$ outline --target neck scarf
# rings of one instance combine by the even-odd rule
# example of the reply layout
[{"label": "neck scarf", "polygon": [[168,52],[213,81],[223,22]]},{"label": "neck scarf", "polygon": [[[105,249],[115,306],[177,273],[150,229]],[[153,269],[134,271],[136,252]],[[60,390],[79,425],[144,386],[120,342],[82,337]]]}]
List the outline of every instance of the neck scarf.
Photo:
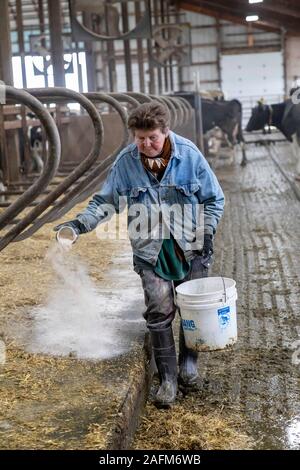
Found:
[{"label": "neck scarf", "polygon": [[166,137],[162,150],[158,156],[154,157],[148,157],[141,153],[141,158],[143,166],[154,175],[157,179],[161,179],[167,166],[171,156],[171,143],[169,137]]}]

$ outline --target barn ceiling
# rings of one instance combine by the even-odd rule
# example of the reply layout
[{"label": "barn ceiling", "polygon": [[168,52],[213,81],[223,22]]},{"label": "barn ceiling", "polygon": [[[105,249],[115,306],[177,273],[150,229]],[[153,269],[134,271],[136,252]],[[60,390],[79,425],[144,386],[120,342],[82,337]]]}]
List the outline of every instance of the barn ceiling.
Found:
[{"label": "barn ceiling", "polygon": [[[170,4],[175,4],[180,8],[209,15],[217,18],[243,24],[248,24],[245,19],[246,15],[257,14],[260,18],[253,25],[269,31],[279,31],[284,30],[290,35],[300,35],[300,0],[265,0],[261,3],[253,4],[249,4],[249,0],[170,0]],[[23,0],[19,2],[22,6],[23,25],[24,29],[32,29],[39,24],[39,14],[41,5],[47,9],[47,0]],[[9,0],[10,11],[11,31],[17,30],[17,6],[18,0]],[[62,19],[64,23],[69,24],[69,13],[68,0],[61,0]],[[46,14],[44,19],[47,26],[48,19]]]},{"label": "barn ceiling", "polygon": [[213,16],[217,18],[239,23],[244,24],[248,24],[245,19],[246,16],[256,14],[259,16],[259,20],[254,23],[256,27],[272,31],[285,30],[290,35],[300,35],[300,0],[265,0],[261,3],[253,4],[249,4],[249,0],[199,0],[181,1],[179,0],[175,2],[180,8]]}]

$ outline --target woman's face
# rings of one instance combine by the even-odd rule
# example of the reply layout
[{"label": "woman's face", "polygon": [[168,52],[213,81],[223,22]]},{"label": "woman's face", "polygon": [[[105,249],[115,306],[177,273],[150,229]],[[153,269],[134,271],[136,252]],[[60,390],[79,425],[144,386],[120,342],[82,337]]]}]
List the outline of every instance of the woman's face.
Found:
[{"label": "woman's face", "polygon": [[168,134],[168,128],[164,134],[160,128],[152,130],[135,130],[134,136],[136,145],[137,145],[139,152],[144,154],[148,157],[154,157],[161,153],[166,138]]}]

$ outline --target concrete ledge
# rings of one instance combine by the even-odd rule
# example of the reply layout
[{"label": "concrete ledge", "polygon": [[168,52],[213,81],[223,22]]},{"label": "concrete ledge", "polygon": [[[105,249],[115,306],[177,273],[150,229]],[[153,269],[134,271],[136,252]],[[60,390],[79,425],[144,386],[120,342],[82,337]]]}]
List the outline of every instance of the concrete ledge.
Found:
[{"label": "concrete ledge", "polygon": [[129,449],[133,438],[139,423],[139,418],[142,413],[148,396],[151,383],[152,374],[150,365],[151,357],[151,346],[149,334],[146,332],[143,350],[143,356],[141,360],[140,366],[137,366],[131,378],[128,389],[123,401],[120,406],[117,415],[117,419],[108,435],[108,442],[107,449],[122,450]]}]

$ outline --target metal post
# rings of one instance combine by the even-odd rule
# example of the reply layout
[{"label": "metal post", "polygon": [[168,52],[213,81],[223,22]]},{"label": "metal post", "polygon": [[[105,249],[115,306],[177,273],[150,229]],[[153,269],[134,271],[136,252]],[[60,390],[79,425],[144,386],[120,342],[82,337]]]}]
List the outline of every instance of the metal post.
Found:
[{"label": "metal post", "polygon": [[[130,41],[128,40],[124,40],[123,43],[124,43],[124,47],[125,65],[126,77],[127,91],[133,91],[132,72],[131,56],[130,51]],[[121,3],[122,18],[123,30],[124,32],[128,32],[129,27],[128,18],[128,9],[126,1]]]},{"label": "metal post", "polygon": [[[144,67],[143,48],[143,40],[141,39],[137,39],[137,56],[138,64],[139,76],[140,92],[145,93]],[[140,4],[139,2],[135,2],[135,18],[137,23],[139,21],[141,17],[141,13]]]},{"label": "metal post", "polygon": [[61,2],[58,0],[48,0],[49,26],[50,31],[51,49],[52,60],[54,79],[54,86],[60,86],[65,87],[64,57],[64,51],[62,37],[61,12]]},{"label": "metal post", "polygon": [[[153,47],[153,43],[151,39],[147,39],[147,47],[148,63],[149,83],[148,92],[151,94],[155,94],[156,89],[155,82],[155,77],[153,68],[151,64],[151,52]],[[148,0],[148,5],[150,13],[150,18],[151,16],[151,0]]]},{"label": "metal post", "polygon": [[83,91],[83,78],[82,67],[79,60],[79,49],[78,42],[76,42],[75,44],[76,54],[75,52],[76,58],[77,67],[78,75],[78,88],[80,93],[84,92]]},{"label": "metal post", "polygon": [[19,50],[21,58],[22,80],[23,88],[27,88],[27,79],[26,74],[25,59],[24,40],[23,29],[22,8],[22,4],[21,0],[16,0],[16,19],[18,35],[18,40]]},{"label": "metal post", "polygon": [[286,32],[285,28],[282,27],[281,30],[281,46],[283,58],[284,78],[284,89],[285,97],[289,97],[288,87],[287,74],[287,53],[286,46],[287,48],[286,41]]},{"label": "metal post", "polygon": [[[89,92],[97,90],[95,85],[96,81],[95,62],[95,58],[93,50],[93,42],[91,41],[86,41],[85,43],[86,63],[87,74],[88,90]],[[92,30],[92,25],[91,16],[89,13],[83,12],[83,23],[87,28]]]},{"label": "metal post", "polygon": [[[24,34],[23,25],[22,8],[22,4],[21,0],[16,0],[16,19],[18,35],[18,42],[21,59],[22,79],[23,87],[27,89],[27,82],[25,62]],[[22,163],[24,167],[23,169],[26,175],[30,171],[32,162],[31,157],[30,144],[27,131],[26,106],[22,105],[21,108],[21,116],[22,128],[24,147],[24,161],[20,163]],[[21,154],[20,157],[21,160]]]},{"label": "metal post", "polygon": [[[38,6],[38,10],[40,27],[40,32],[42,36],[45,32],[45,26],[44,13],[43,0],[39,0]],[[48,87],[48,76],[47,63],[45,57],[43,57],[43,71],[45,83],[45,87]],[[46,48],[46,43],[45,39],[42,39],[41,43],[44,48]]]},{"label": "metal post", "polygon": [[13,85],[12,57],[11,47],[10,32],[9,6],[9,0],[0,0],[0,7],[1,11],[0,18],[0,80],[4,81],[6,85]]},{"label": "metal post", "polygon": [[[107,53],[108,73],[109,77],[109,87],[111,92],[117,91],[116,90],[116,68],[115,53],[114,44],[113,40],[108,40],[106,41]],[[110,28],[108,16],[108,9],[106,5],[105,8],[105,17],[106,33],[109,37],[110,33]]]},{"label": "metal post", "polygon": [[[173,92],[174,90],[174,84],[173,67],[173,61],[172,57],[170,57],[169,62],[169,71],[170,87],[170,91]],[[167,3],[167,20],[169,24],[170,22],[170,5],[171,4]]]},{"label": "metal post", "polygon": [[155,79],[154,70],[152,66],[151,65],[151,60],[150,62],[152,44],[151,39],[148,39],[147,42],[148,61],[149,82],[149,94],[155,94],[156,87],[155,84]]},{"label": "metal post", "polygon": [[[169,90],[169,86],[168,73],[167,66],[164,66],[164,72],[165,92],[168,92]],[[163,0],[160,0],[161,21],[162,24],[166,23],[165,22],[165,5]],[[165,33],[164,35],[164,39],[167,39]]]},{"label": "metal post", "polygon": [[9,167],[7,155],[8,155],[7,149],[6,134],[4,126],[4,109],[2,105],[0,103],[0,169],[3,171],[4,181],[5,184],[9,183],[10,178],[9,177]]},{"label": "metal post", "polygon": [[[157,70],[158,86],[158,93],[161,94],[162,94],[162,88],[163,90],[162,83],[162,69],[159,65],[156,69]],[[156,25],[159,24],[158,4],[158,0],[154,0],[154,21]]]},{"label": "metal post", "polygon": [[216,24],[217,44],[217,63],[218,81],[218,85],[221,90],[221,33],[220,29],[221,27],[219,18],[216,18]]},{"label": "metal post", "polygon": [[[14,130],[4,130],[4,122],[5,118],[2,105],[1,107],[0,126],[0,152],[1,164],[3,167],[6,182],[8,182],[12,179],[18,179],[19,175],[19,157],[17,135]],[[13,85],[12,54],[11,48],[10,31],[9,4],[9,0],[0,0],[0,69],[0,80],[4,81],[5,85]],[[7,117],[7,121],[12,118]]]}]

